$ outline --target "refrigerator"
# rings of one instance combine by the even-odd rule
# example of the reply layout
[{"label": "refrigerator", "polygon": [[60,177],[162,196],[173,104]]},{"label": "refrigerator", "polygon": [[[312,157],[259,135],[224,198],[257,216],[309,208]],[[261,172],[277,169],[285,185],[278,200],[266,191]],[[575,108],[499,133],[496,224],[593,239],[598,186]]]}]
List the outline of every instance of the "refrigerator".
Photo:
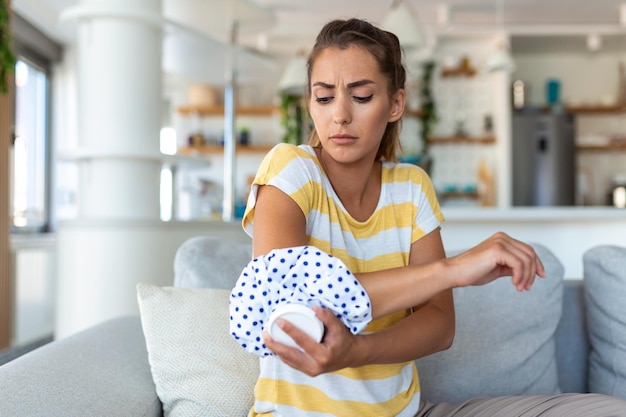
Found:
[{"label": "refrigerator", "polygon": [[575,183],[576,179],[575,170],[575,120],[573,115],[566,113],[558,114],[538,112],[514,112],[513,117],[512,130],[513,206],[562,206],[575,205]]}]

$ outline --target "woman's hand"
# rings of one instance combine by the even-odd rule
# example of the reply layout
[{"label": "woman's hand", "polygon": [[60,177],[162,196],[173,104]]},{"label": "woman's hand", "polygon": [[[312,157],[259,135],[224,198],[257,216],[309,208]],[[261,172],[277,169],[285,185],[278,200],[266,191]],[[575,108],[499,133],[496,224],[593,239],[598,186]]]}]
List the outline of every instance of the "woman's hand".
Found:
[{"label": "woman's hand", "polygon": [[502,276],[511,276],[513,285],[520,291],[529,290],[534,282],[536,276],[545,277],[545,271],[542,263],[531,246],[512,238],[504,233],[500,232],[495,234],[475,247],[457,256],[445,260],[445,265],[450,268],[452,272],[453,286],[463,287],[473,285],[484,285]]},{"label": "woman's hand", "polygon": [[290,347],[273,340],[266,331],[263,335],[265,345],[276,354],[286,364],[310,376],[314,376],[344,368],[357,366],[355,359],[359,351],[355,346],[363,336],[353,335],[343,323],[328,309],[315,306],[314,309],[317,317],[323,322],[325,331],[322,341],[318,343],[304,332],[286,320],[278,320],[277,323],[283,331],[289,335],[302,349]]}]

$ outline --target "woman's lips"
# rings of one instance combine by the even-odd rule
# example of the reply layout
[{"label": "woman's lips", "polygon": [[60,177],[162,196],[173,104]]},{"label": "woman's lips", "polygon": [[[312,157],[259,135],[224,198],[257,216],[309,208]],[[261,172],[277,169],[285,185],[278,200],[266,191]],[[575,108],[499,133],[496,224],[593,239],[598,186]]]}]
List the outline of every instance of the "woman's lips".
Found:
[{"label": "woman's lips", "polygon": [[351,135],[345,134],[338,134],[330,136],[330,140],[337,144],[345,144],[354,142],[357,138],[357,137]]}]

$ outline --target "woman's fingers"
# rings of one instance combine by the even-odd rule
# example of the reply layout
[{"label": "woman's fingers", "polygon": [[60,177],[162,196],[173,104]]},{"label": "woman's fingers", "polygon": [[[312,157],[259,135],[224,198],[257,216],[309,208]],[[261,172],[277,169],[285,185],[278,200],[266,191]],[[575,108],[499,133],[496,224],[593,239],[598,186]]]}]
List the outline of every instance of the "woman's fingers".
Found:
[{"label": "woman's fingers", "polygon": [[331,371],[344,368],[350,365],[351,348],[353,341],[353,336],[341,321],[329,309],[313,306],[317,317],[324,323],[325,333],[322,341],[318,343],[302,330],[285,320],[280,320],[276,322],[284,332],[288,334],[301,349],[288,346],[273,340],[267,332],[263,333],[264,342],[268,348],[278,355],[281,360],[288,365],[310,376],[314,376]]},{"label": "woman's fingers", "polygon": [[463,254],[459,255],[456,267],[459,274],[463,274],[461,285],[482,285],[504,276],[511,276],[513,285],[520,291],[530,290],[537,275],[543,277],[545,276],[545,270],[542,264],[531,245],[512,238],[505,233],[499,232]]}]

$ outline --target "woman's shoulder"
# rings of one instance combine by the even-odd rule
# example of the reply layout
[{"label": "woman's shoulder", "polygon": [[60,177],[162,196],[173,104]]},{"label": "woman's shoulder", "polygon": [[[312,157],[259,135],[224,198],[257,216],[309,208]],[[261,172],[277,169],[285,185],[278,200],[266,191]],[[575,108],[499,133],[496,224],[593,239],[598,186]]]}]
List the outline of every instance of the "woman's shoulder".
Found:
[{"label": "woman's shoulder", "polygon": [[400,162],[383,162],[383,182],[405,182],[409,181],[418,184],[422,184],[426,183],[430,184],[431,180],[427,172],[422,168],[415,164]]},{"label": "woman's shoulder", "polygon": [[312,148],[308,145],[301,145],[297,146],[292,144],[286,143],[279,143],[272,148],[268,154],[268,157],[272,159],[293,159],[297,158],[314,159],[315,154]]},{"label": "woman's shoulder", "polygon": [[273,147],[266,156],[260,168],[260,172],[264,172],[285,175],[310,176],[319,171],[314,150],[309,145],[303,145],[297,146],[285,143],[280,143]]}]

